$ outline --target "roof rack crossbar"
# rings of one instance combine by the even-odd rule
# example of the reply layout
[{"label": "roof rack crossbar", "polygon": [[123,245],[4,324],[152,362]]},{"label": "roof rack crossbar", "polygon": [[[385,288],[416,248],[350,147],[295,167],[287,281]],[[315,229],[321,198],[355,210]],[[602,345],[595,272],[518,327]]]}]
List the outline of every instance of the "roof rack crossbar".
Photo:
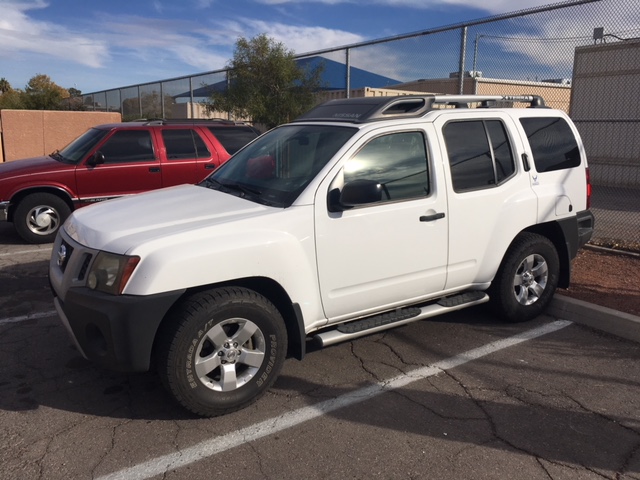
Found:
[{"label": "roof rack crossbar", "polygon": [[140,119],[147,125],[173,125],[188,124],[213,124],[236,125],[247,125],[247,122],[236,121],[218,118],[183,118],[167,119],[159,118],[157,119]]},{"label": "roof rack crossbar", "polygon": [[544,99],[537,95],[440,95],[426,94],[424,95],[402,95],[390,97],[364,97],[345,99],[335,99],[321,104],[294,120],[295,122],[304,121],[339,121],[353,123],[363,123],[398,118],[417,118],[422,117],[434,108],[434,104],[443,104],[453,106],[457,108],[468,108],[470,103],[479,103],[486,108],[498,102],[521,103],[526,103],[533,107],[545,107]]},{"label": "roof rack crossbar", "polygon": [[433,102],[439,104],[450,104],[473,103],[479,102],[487,104],[490,102],[527,103],[532,107],[544,107],[545,105],[544,99],[538,95],[507,95],[503,96],[499,95],[435,95]]}]

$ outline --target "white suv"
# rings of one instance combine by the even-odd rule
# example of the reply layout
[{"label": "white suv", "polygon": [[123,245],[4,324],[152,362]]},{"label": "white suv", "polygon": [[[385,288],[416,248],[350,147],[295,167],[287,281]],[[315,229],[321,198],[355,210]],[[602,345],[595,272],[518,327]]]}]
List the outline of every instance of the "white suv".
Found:
[{"label": "white suv", "polygon": [[[142,372],[156,364],[168,390],[187,410],[210,417],[239,409],[253,402],[273,384],[287,354],[302,359],[307,340],[324,346],[488,301],[505,321],[524,321],[541,314],[557,288],[569,285],[571,260],[593,232],[593,217],[589,210],[590,185],[584,148],[575,127],[565,113],[547,108],[538,96],[496,97],[424,95],[336,100],[320,105],[296,121],[274,129],[252,142],[198,185],[184,185],[106,202],[74,212],[56,239],[50,266],[50,277],[58,313],[84,356],[108,368]],[[495,102],[525,103],[531,108],[495,108]]]}]

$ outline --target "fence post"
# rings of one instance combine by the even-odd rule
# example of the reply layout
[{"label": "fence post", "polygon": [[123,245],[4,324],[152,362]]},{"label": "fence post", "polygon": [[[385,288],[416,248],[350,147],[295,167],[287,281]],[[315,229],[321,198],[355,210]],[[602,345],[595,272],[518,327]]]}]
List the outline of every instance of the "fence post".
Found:
[{"label": "fence post", "polygon": [[350,93],[351,87],[350,88],[351,81],[350,83],[351,78],[350,65],[350,48],[346,48],[345,52],[346,56],[345,67],[346,65],[346,99],[350,98]]},{"label": "fence post", "polygon": [[467,37],[467,28],[466,26],[461,29],[460,61],[459,64],[459,94],[463,95],[464,91],[464,76],[465,60]]}]

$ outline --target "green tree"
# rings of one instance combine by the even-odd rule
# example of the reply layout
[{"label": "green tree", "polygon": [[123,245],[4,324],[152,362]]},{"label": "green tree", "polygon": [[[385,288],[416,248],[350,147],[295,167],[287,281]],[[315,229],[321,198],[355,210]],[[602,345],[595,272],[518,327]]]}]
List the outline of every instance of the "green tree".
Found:
[{"label": "green tree", "polygon": [[0,109],[24,109],[23,98],[23,91],[13,89],[8,81],[4,77],[0,79]]},{"label": "green tree", "polygon": [[4,92],[0,95],[0,109],[25,109],[23,98],[24,96],[22,91],[18,90],[11,89],[11,90]]},{"label": "green tree", "polygon": [[12,89],[11,85],[10,84],[6,79],[7,78],[2,77],[1,79],[0,77],[0,95],[4,94],[11,91]]},{"label": "green tree", "polygon": [[261,34],[249,40],[241,38],[237,41],[233,58],[229,63],[229,84],[226,90],[213,93],[210,98],[211,102],[206,104],[209,111],[230,112],[237,118],[249,118],[270,128],[291,120],[310,109],[315,103],[314,93],[320,89],[323,66],[307,70],[301,68],[297,65],[293,52],[285,48],[283,44]]},{"label": "green tree", "polygon": [[69,97],[69,91],[59,86],[52,81],[49,76],[42,74],[38,74],[31,78],[24,91],[24,104],[27,109],[42,110],[58,110],[62,108],[62,100]]},{"label": "green tree", "polygon": [[83,103],[82,92],[74,87],[68,89],[68,96],[61,101],[61,108],[65,110],[80,111],[87,110]]}]

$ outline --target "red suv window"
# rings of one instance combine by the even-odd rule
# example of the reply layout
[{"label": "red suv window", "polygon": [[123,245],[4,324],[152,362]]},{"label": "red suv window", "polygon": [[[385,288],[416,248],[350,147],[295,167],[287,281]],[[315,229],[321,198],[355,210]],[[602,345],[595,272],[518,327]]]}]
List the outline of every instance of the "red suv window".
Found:
[{"label": "red suv window", "polygon": [[198,133],[191,129],[164,129],[162,134],[166,149],[167,160],[195,158],[207,158],[211,156],[211,153]]},{"label": "red suv window", "polygon": [[122,130],[116,132],[100,147],[100,151],[104,156],[104,163],[121,163],[154,160],[155,158],[151,136],[149,131],[145,130]]}]

